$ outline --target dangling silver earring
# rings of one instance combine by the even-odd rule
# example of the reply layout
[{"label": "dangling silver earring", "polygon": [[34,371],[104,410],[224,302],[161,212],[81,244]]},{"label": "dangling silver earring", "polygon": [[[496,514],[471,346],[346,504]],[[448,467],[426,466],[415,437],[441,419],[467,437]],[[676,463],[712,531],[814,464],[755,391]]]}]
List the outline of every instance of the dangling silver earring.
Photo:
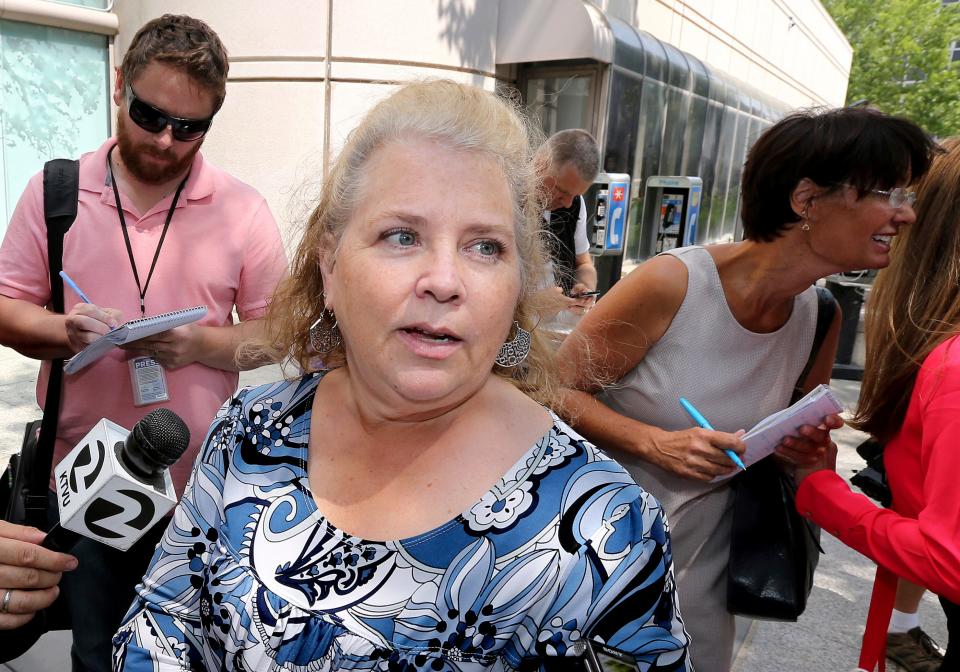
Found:
[{"label": "dangling silver earring", "polygon": [[800,228],[802,231],[807,232],[811,230],[811,229],[810,225],[808,221],[804,220],[801,225]]},{"label": "dangling silver earring", "polygon": [[513,338],[509,341],[504,343],[500,348],[496,358],[496,364],[502,367],[507,368],[515,367],[525,360],[530,351],[532,342],[531,333],[521,327],[517,321],[514,322],[516,332]]},{"label": "dangling silver earring", "polygon": [[[323,354],[329,353],[342,344],[342,339],[341,334],[338,328],[338,323],[333,312],[323,308],[318,319],[313,323],[309,329],[309,334],[310,342],[316,352]],[[332,326],[325,326],[324,313],[329,313]]]},{"label": "dangling silver earring", "polygon": [[800,214],[802,221],[800,228],[802,231],[807,232],[811,230],[811,228],[808,220],[808,216],[809,204],[806,204]]}]

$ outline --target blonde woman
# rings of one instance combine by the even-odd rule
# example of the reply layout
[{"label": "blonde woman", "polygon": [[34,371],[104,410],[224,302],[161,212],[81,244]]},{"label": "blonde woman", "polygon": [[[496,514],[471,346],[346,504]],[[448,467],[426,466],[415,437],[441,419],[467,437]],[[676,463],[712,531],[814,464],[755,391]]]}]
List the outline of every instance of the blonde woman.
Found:
[{"label": "blonde woman", "polygon": [[[548,349],[535,331],[534,292],[543,271],[540,220],[526,126],[509,106],[488,92],[437,80],[405,86],[370,111],[336,161],[295,258],[293,273],[269,307],[270,351],[292,354],[310,374],[243,392],[225,405],[206,442],[192,482],[160,546],[126,623],[115,639],[115,665],[119,670],[416,669],[442,670],[537,669],[550,657],[571,656],[585,637],[625,651],[650,668],[687,670],[687,640],[676,604],[668,529],[657,502],[638,487],[624,471],[545,409],[557,390]],[[319,355],[330,369],[313,372]]]}]

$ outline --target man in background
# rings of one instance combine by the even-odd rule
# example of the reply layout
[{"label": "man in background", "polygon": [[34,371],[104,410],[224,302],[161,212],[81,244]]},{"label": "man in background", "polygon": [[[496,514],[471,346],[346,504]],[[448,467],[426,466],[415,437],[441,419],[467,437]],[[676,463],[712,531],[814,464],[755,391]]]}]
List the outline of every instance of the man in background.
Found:
[{"label": "man in background", "polygon": [[554,283],[566,299],[562,302],[567,310],[580,314],[594,302],[594,296],[578,296],[596,289],[597,275],[589,250],[590,246],[586,230],[586,207],[582,196],[590,187],[599,171],[599,150],[593,137],[585,130],[571,129],[556,132],[537,150],[534,161],[540,178],[541,190],[548,208],[544,215],[551,238],[548,242],[552,265],[551,272]]}]

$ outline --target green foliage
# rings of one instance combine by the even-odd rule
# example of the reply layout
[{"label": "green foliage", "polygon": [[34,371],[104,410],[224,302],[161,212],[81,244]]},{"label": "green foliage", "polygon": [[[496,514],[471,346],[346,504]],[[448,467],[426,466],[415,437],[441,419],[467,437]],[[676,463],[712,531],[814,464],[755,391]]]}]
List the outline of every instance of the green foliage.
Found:
[{"label": "green foliage", "polygon": [[885,112],[909,117],[935,135],[943,137],[960,133],[960,62],[951,64],[949,50],[950,41],[960,39],[960,3],[943,6],[939,0],[822,0],[824,4],[853,47],[854,53],[847,98],[848,103],[866,99]]}]

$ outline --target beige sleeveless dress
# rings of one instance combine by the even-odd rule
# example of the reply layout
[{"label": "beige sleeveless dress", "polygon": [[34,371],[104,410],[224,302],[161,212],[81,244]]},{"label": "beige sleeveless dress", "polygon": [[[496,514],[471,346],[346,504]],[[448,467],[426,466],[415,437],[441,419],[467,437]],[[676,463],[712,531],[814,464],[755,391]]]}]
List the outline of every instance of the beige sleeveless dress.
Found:
[{"label": "beige sleeveless dress", "polygon": [[[741,326],[733,316],[726,301],[715,264],[706,249],[696,246],[667,251],[685,264],[689,275],[686,295],[668,330],[636,367],[597,398],[621,414],[667,430],[680,430],[695,426],[677,401],[681,395],[689,399],[717,430],[732,432],[749,428],[769,414],[786,407],[809,354],[816,324],[817,300],[813,286],[796,297],[791,317],[774,333],[754,333]],[[698,672],[725,672],[730,669],[735,623],[726,609],[726,573],[728,557],[732,498],[728,484],[710,484],[679,477],[632,455],[612,449],[607,452],[623,465],[640,485],[660,500],[669,519],[681,614],[691,638],[691,657]]]}]

